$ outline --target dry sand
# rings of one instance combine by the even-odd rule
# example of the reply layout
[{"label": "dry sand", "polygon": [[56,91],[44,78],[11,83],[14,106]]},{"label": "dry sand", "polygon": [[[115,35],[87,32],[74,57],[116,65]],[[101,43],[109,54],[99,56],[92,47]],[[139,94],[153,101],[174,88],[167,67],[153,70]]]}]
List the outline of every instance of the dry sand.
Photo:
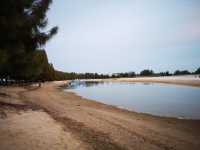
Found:
[{"label": "dry sand", "polygon": [[[174,118],[168,118],[160,117],[139,113],[127,111],[100,103],[85,99],[75,94],[62,91],[58,86],[63,84],[63,82],[49,82],[51,83],[46,83],[40,88],[36,89],[13,87],[1,88],[0,101],[1,106],[0,113],[0,150],[14,150],[28,149],[41,150],[46,149],[53,150],[72,149],[77,150],[81,149],[90,150],[123,150],[121,149],[140,150],[199,150],[200,144],[200,120],[182,120]],[[119,81],[130,81],[130,79],[116,79]],[[8,104],[6,100],[10,101]]]},{"label": "dry sand", "polygon": [[31,103],[28,103],[20,98],[21,97],[19,93],[27,91],[21,88],[15,88],[10,88],[2,89],[2,87],[0,91],[6,93],[13,93],[11,94],[4,94],[4,96],[0,96],[0,150],[68,150],[81,149],[81,145],[80,142],[75,140],[72,136],[70,132],[63,130],[63,125],[58,122],[51,117],[48,113],[38,106]]},{"label": "dry sand", "polygon": [[144,77],[128,78],[121,78],[105,79],[89,79],[85,81],[99,81],[116,82],[139,82],[158,83],[175,84],[181,85],[194,86],[198,86],[199,88],[200,84],[200,75],[184,75],[180,76],[172,76],[156,77]]},{"label": "dry sand", "polygon": [[122,78],[116,79],[116,81],[120,81],[135,82],[151,82],[171,84],[187,85],[192,86],[200,86],[200,75],[187,75],[183,76],[177,76],[161,77],[152,77],[130,78]]}]

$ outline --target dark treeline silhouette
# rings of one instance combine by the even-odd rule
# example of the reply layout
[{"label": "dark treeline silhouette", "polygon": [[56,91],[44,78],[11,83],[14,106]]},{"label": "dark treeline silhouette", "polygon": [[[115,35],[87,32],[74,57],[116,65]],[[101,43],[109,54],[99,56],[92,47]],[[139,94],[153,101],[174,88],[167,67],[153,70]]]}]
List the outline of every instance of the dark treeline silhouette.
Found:
[{"label": "dark treeline silhouette", "polygon": [[127,72],[125,73],[115,73],[110,76],[113,78],[117,78],[128,77],[132,78],[130,77],[136,77],[136,73],[134,72]]},{"label": "dark treeline silhouette", "polygon": [[177,70],[173,73],[171,73],[168,71],[156,73],[152,70],[147,69],[143,70],[138,74],[134,72],[120,73],[115,73],[110,76],[110,77],[115,78],[130,77],[148,77],[149,75],[149,77],[153,76],[151,77],[165,76],[180,75],[185,75],[196,74],[200,74],[200,66],[199,68],[194,71],[195,72],[190,72],[187,70]]},{"label": "dark treeline silhouette", "polygon": [[161,72],[156,74],[158,76],[171,76],[173,74],[168,71],[165,72]]},{"label": "dark treeline silhouette", "polygon": [[180,75],[185,75],[196,74],[200,74],[200,67],[193,72],[191,72],[187,70],[177,70],[173,73],[168,72],[170,71],[156,73],[152,70],[150,70],[146,69],[140,72],[141,73],[136,76],[165,76]]},{"label": "dark treeline silhouette", "polygon": [[200,74],[200,67],[193,73],[196,74]]},{"label": "dark treeline silhouette", "polygon": [[68,73],[60,71],[55,71],[55,78],[53,79],[58,80],[67,80],[82,79],[103,79],[110,78],[110,76],[106,74],[90,73],[76,73],[74,72]]},{"label": "dark treeline silhouette", "polygon": [[154,72],[155,71],[146,69],[140,72],[140,76],[153,76],[154,74]]},{"label": "dark treeline silhouette", "polygon": [[174,75],[185,75],[190,74],[192,73],[187,70],[176,70],[174,73]]}]

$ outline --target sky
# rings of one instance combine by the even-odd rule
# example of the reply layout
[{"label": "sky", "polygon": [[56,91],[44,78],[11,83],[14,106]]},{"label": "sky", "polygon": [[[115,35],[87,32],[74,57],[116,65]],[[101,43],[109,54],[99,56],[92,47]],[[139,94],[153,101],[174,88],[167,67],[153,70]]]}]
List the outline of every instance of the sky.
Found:
[{"label": "sky", "polygon": [[126,72],[132,71],[139,72],[144,69],[152,69],[156,72],[168,70],[172,72],[178,69],[186,69],[193,71],[200,66],[200,0],[126,0],[54,0],[48,12],[49,27],[57,25],[60,28],[58,33],[45,47],[49,60],[53,64],[56,69],[68,72],[94,72],[103,73]]}]

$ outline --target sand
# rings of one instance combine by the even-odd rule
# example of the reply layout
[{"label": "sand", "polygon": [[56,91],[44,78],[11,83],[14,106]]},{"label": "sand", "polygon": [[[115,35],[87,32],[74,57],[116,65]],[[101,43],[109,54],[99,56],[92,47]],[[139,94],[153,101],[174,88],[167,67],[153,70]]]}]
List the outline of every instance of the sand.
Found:
[{"label": "sand", "polygon": [[[5,150],[14,149],[19,150],[28,148],[41,150],[46,149],[56,149],[60,150],[64,149],[107,150],[152,150],[189,150],[198,150],[200,146],[200,120],[184,120],[173,118],[158,117],[142,113],[132,112],[89,100],[76,95],[77,94],[62,91],[59,86],[67,82],[51,82],[43,84],[41,88],[36,88],[9,87],[0,89],[1,93],[7,93],[7,96],[0,94],[1,99],[5,101],[9,97],[10,101],[16,105],[8,106],[6,103],[0,110],[0,149]],[[18,103],[21,105],[26,105],[27,109],[22,109],[21,107],[15,108],[15,107]],[[133,79],[117,79],[117,81],[123,81],[134,82]],[[193,84],[194,83],[187,80],[187,83]],[[13,109],[17,109],[17,111],[9,111]],[[184,84],[186,84],[186,80],[184,80]],[[15,101],[11,101],[12,97]],[[177,83],[179,84],[183,79]],[[196,81],[194,85],[196,86]]]},{"label": "sand", "polygon": [[149,82],[158,83],[175,84],[181,85],[194,86],[198,86],[199,88],[200,84],[200,77],[199,77],[200,75],[186,75],[184,76],[176,76],[160,77],[152,77],[130,78],[122,78],[116,79],[116,81],[120,81],[123,82],[121,81],[132,82]]},{"label": "sand", "polygon": [[195,86],[199,87],[200,85],[200,75],[182,75],[178,76],[171,76],[155,77],[144,77],[128,78],[120,78],[104,79],[89,79],[85,81],[99,81],[116,82],[139,82],[158,83],[173,84],[182,85],[191,86]]}]

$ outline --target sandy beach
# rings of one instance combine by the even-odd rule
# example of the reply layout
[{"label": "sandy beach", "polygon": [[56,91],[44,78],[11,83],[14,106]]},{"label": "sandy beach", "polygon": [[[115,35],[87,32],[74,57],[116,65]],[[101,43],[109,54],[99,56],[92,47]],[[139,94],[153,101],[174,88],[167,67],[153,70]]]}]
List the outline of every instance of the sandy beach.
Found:
[{"label": "sandy beach", "polygon": [[139,82],[156,83],[160,83],[171,84],[182,85],[191,86],[195,86],[199,87],[200,85],[200,77],[199,77],[200,75],[181,75],[183,76],[179,75],[181,76],[171,76],[155,77],[144,77],[128,78],[121,78],[105,79],[91,79],[93,80],[89,79],[88,81],[102,81],[106,82],[104,81],[111,82]]},{"label": "sandy beach", "polygon": [[[33,87],[0,87],[0,150],[9,150],[13,149],[20,150],[30,149],[35,150],[67,150],[139,150],[198,150],[200,146],[200,120],[184,120],[172,118],[159,117],[141,113],[132,112],[107,105],[83,98],[73,93],[63,92],[59,86],[67,83],[67,81],[62,81],[58,82],[51,82],[43,84],[41,88]],[[135,82],[154,82],[180,84],[194,86],[200,86],[200,78],[172,78],[134,78],[110,79],[106,81]]]}]

